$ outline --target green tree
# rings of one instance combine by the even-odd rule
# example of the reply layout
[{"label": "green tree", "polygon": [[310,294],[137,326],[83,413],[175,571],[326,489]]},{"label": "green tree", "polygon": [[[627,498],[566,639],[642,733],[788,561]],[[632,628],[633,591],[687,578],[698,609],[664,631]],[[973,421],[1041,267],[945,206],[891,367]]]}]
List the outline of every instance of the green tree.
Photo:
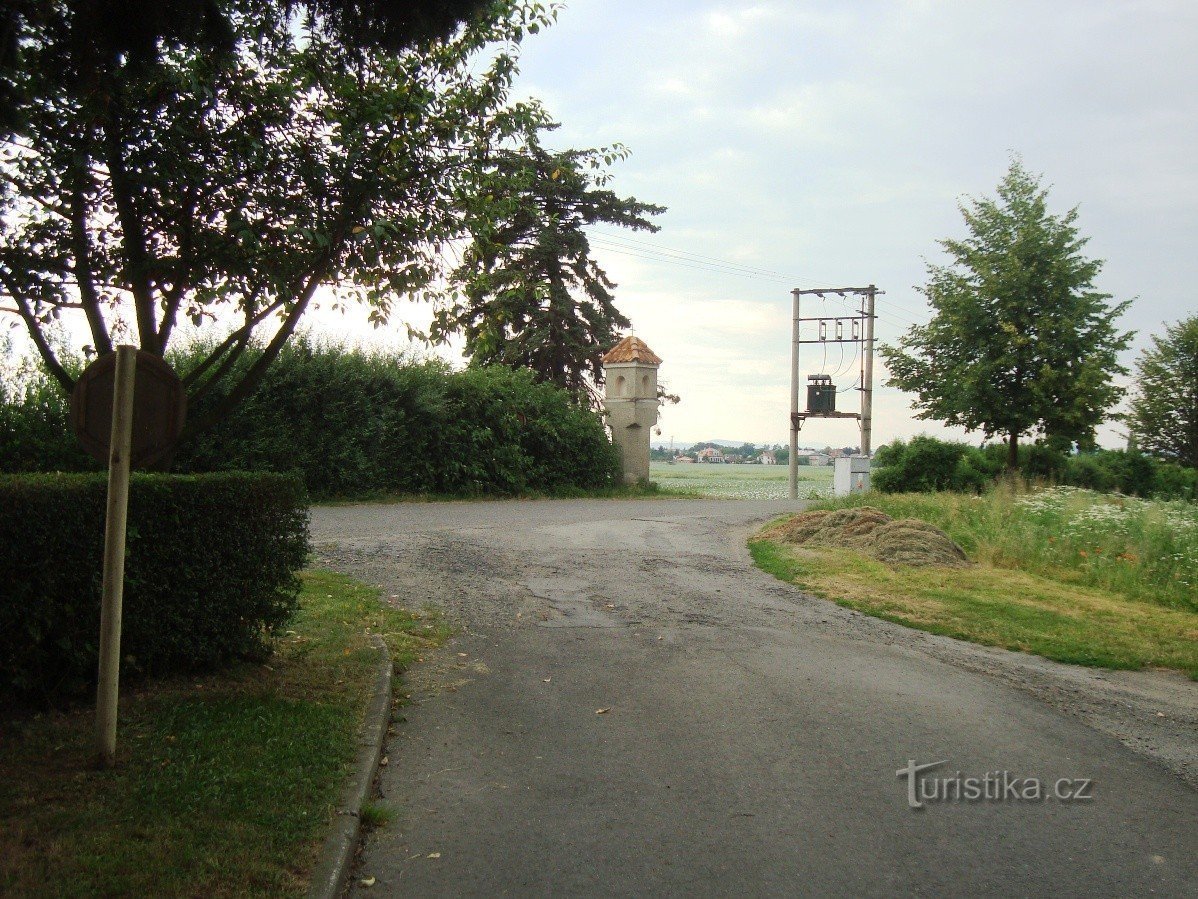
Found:
[{"label": "green tree", "polygon": [[617,310],[612,293],[615,285],[591,256],[586,226],[605,224],[650,231],[659,230],[645,218],[665,211],[660,207],[620,196],[606,188],[606,167],[627,154],[622,148],[554,151],[541,146],[537,132],[557,127],[542,116],[523,136],[519,144],[493,156],[466,209],[473,239],[453,277],[462,285],[462,295],[438,316],[433,334],[441,340],[462,332],[472,363],[530,368],[540,379],[568,390],[581,401],[593,398],[593,388],[602,381],[602,355],[631,323]]},{"label": "green tree", "polygon": [[[230,0],[15,0],[0,8],[0,129],[18,121],[19,100],[9,85],[21,68],[24,47],[52,26],[57,33],[56,65],[81,93],[103,90],[108,79],[132,66],[159,61],[164,53],[183,48],[200,51],[214,58],[227,59],[244,33],[237,29],[237,2]],[[491,0],[255,0],[258,7],[270,5],[283,14],[306,18],[309,26],[320,30],[324,37],[344,47],[398,51],[419,43],[448,36],[464,22],[480,17],[492,4]]]},{"label": "green tree", "polygon": [[[230,59],[180,45],[152,60],[117,62],[100,89],[82,90],[59,63],[71,46],[73,3],[51,2],[24,32],[11,86],[19,112],[11,138],[0,147],[0,306],[20,317],[51,375],[67,390],[74,382],[45,335],[47,326],[64,314],[81,313],[90,328],[92,351],[108,352],[118,337],[162,356],[182,320],[224,336],[185,376],[193,401],[231,374],[238,379],[192,430],[220,418],[252,391],[321,291],[335,304],[362,299],[376,325],[385,321],[397,296],[420,295],[442,272],[441,247],[462,234],[459,200],[475,182],[476,159],[528,126],[529,108],[506,103],[516,65],[512,54],[520,36],[552,20],[539,3],[499,3],[492,16],[424,49],[397,53],[343,46],[314,18],[302,29],[280,4],[219,3],[237,40]],[[235,364],[256,340],[263,350],[248,367]],[[503,50],[482,51],[499,40]]]},{"label": "green tree", "polygon": [[1019,438],[1038,433],[1054,442],[1092,444],[1094,431],[1122,390],[1112,383],[1113,375],[1127,373],[1116,358],[1133,336],[1118,331],[1114,322],[1129,303],[1109,304],[1110,296],[1096,290],[1093,283],[1103,264],[1081,254],[1087,240],[1078,235],[1076,207],[1060,217],[1047,212],[1047,190],[1015,159],[998,187],[996,199],[972,199],[961,207],[969,236],[939,242],[952,261],[947,265],[929,265],[924,293],[934,313],[929,323],[909,329],[895,345],[879,349],[890,370],[889,384],[915,394],[918,416],[1006,437],[1008,466],[1016,467]]},{"label": "green tree", "polygon": [[1153,346],[1144,350],[1138,362],[1127,419],[1129,433],[1140,449],[1158,457],[1193,468],[1198,468],[1198,314],[1166,327],[1165,336],[1153,335]]}]

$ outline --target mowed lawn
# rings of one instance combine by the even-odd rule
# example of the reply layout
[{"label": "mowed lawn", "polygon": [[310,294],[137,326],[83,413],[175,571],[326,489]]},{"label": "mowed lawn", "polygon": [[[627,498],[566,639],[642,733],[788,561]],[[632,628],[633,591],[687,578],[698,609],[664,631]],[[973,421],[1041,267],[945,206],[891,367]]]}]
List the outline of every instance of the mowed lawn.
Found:
[{"label": "mowed lawn", "polygon": [[[655,461],[650,464],[650,479],[665,490],[693,492],[712,497],[736,499],[783,499],[789,497],[788,465],[668,463]],[[833,466],[799,466],[799,497],[805,498],[830,496]]]}]

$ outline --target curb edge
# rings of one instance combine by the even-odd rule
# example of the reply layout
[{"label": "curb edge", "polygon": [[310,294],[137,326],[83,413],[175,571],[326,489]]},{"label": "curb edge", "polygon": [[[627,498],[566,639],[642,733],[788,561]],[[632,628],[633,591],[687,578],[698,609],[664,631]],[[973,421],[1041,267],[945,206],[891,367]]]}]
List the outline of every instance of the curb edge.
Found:
[{"label": "curb edge", "polygon": [[349,781],[343,789],[335,810],[337,819],[320,852],[307,895],[309,899],[337,899],[344,892],[360,834],[360,810],[368,795],[376,775],[391,716],[393,664],[385,642],[379,635],[371,635],[371,642],[380,652],[373,694],[357,741],[358,747]]}]

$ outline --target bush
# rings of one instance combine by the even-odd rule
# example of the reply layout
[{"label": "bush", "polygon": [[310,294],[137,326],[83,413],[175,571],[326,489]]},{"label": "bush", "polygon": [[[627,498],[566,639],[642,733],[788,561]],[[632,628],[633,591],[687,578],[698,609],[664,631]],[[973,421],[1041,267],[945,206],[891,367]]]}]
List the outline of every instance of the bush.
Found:
[{"label": "bush", "polygon": [[[442,362],[417,362],[403,356],[316,345],[302,337],[287,348],[268,372],[260,388],[229,417],[181,448],[175,463],[180,470],[201,471],[226,469],[299,471],[312,495],[327,497],[377,493],[499,495],[609,486],[617,480],[618,460],[597,414],[574,405],[566,391],[536,382],[532,372],[496,366],[455,372]],[[194,413],[203,415],[204,403]]]},{"label": "bush", "polygon": [[1198,501],[1198,469],[1184,467],[1173,463],[1159,463],[1156,468],[1156,480],[1154,497],[1164,499],[1186,500],[1193,502]]},{"label": "bush", "polygon": [[[300,473],[310,494],[321,497],[402,494],[504,495],[611,487],[618,482],[618,459],[598,415],[573,403],[565,391],[536,382],[532,372],[495,366],[455,372],[445,363],[416,361],[397,352],[381,353],[316,344],[302,335],[286,347],[255,392],[222,421],[181,444],[173,461],[175,470],[189,473],[238,470]],[[94,470],[101,467],[80,450],[69,426],[68,401],[44,374],[26,374],[23,385],[0,386],[0,468],[7,471]],[[179,373],[192,370],[205,348],[194,346],[170,355],[169,360]],[[222,398],[220,386],[190,405],[189,418],[200,417]],[[257,357],[251,351],[238,362],[242,369]]]},{"label": "bush", "polygon": [[70,428],[69,415],[69,398],[51,378],[39,369],[20,372],[8,372],[8,380],[0,380],[0,470],[14,472],[99,470],[100,466],[82,449]]},{"label": "bush", "polygon": [[[307,513],[303,486],[293,477],[265,474],[227,473],[207,476],[133,475],[130,493],[122,635],[122,669],[129,674],[152,674],[213,668],[236,658],[263,658],[268,651],[267,634],[284,623],[294,610],[299,588],[297,575],[307,556]],[[77,694],[94,681],[97,657],[107,483],[105,474],[0,475],[0,651],[0,694],[44,702]]]},{"label": "bush", "polygon": [[874,462],[877,469],[873,475],[873,486],[884,492],[932,492],[944,490],[978,490],[993,478],[988,461],[977,451],[965,444],[942,441],[928,436],[916,436],[908,443],[897,441],[879,449]]},{"label": "bush", "polygon": [[[1019,447],[1019,473],[1028,480],[1084,488],[1100,492],[1117,492],[1138,497],[1193,500],[1198,499],[1198,471],[1155,460],[1134,450],[1097,450],[1072,456],[1045,443]],[[875,456],[873,483],[878,490],[891,493],[951,491],[981,493],[1005,472],[1006,451],[1004,446],[994,445],[979,448],[920,435],[907,443],[900,440],[880,448]]]}]

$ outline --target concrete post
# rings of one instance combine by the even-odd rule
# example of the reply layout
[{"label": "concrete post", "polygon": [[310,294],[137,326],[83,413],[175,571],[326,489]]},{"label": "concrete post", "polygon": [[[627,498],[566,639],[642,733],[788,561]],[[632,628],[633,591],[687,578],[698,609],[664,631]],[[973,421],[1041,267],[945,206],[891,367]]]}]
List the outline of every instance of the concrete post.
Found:
[{"label": "concrete post", "polygon": [[792,329],[790,422],[789,437],[789,497],[796,500],[798,496],[798,464],[797,460],[798,438],[798,426],[796,420],[799,410],[799,380],[800,370],[799,366],[800,330],[800,290],[795,288],[792,292]]}]

